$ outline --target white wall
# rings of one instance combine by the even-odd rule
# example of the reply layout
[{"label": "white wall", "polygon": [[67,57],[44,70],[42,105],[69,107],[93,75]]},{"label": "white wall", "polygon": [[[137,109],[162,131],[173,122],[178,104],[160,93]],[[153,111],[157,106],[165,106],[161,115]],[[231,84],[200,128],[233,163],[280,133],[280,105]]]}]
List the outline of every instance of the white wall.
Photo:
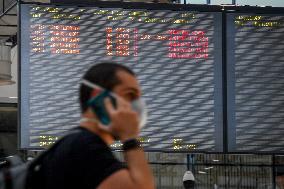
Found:
[{"label": "white wall", "polygon": [[17,101],[17,99],[8,98],[11,97],[16,97],[18,96],[17,91],[18,93],[18,80],[17,73],[18,67],[17,46],[15,46],[11,51],[11,62],[12,60],[11,70],[12,80],[16,82],[15,84],[10,85],[0,86],[0,104],[1,102],[8,103],[16,103]]}]

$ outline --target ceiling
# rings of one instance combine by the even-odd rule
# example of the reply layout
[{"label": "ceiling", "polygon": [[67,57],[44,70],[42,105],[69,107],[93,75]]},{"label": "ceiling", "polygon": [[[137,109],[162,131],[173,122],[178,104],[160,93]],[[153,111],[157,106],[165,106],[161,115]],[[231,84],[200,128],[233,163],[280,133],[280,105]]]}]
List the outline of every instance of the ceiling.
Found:
[{"label": "ceiling", "polygon": [[[8,39],[10,35],[15,35],[17,30],[17,9],[15,5],[16,1],[14,1],[1,0],[0,3],[0,43]],[[3,1],[4,1],[4,6],[6,7],[3,7]]]},{"label": "ceiling", "polygon": [[[0,44],[2,44],[8,40],[11,36],[15,36],[17,32],[17,0],[0,0]],[[51,1],[49,0],[27,0],[23,2],[43,2],[48,3]]]}]

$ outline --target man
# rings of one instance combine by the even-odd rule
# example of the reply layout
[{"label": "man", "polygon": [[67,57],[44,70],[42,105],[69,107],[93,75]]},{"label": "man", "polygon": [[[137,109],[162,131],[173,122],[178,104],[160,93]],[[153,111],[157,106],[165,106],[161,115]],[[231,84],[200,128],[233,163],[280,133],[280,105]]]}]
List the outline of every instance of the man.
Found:
[{"label": "man", "polygon": [[[102,63],[91,67],[83,77],[83,82],[80,87],[80,102],[82,113],[82,118],[80,126],[77,130],[81,131],[69,135],[60,142],[54,151],[49,153],[42,163],[40,184],[37,188],[56,189],[70,189],[74,188],[79,189],[141,189],[154,189],[154,180],[149,166],[147,163],[143,150],[136,139],[139,133],[139,115],[131,108],[131,103],[141,97],[141,90],[134,74],[130,69],[121,65],[113,63]],[[104,89],[111,91],[117,96],[115,108],[108,97],[105,101],[105,107],[108,113],[111,123],[107,126],[102,124],[88,103],[95,89],[91,86],[98,86]],[[123,143],[124,153],[127,168],[113,156],[109,145],[113,143],[115,138],[119,139]]]}]

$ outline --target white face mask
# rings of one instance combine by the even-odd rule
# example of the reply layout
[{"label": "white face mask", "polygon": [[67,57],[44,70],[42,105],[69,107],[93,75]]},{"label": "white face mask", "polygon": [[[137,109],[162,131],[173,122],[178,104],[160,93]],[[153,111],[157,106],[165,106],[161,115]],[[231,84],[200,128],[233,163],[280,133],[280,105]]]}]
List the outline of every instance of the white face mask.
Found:
[{"label": "white face mask", "polygon": [[[138,113],[139,117],[139,125],[140,129],[142,128],[146,125],[147,121],[147,109],[145,101],[141,98],[139,98],[131,102],[131,106],[134,111]],[[103,88],[87,80],[82,80],[82,84],[83,84],[93,89],[95,89],[101,91],[101,92],[108,91],[109,95],[110,95],[115,98],[119,98],[121,100],[126,101],[114,93]]]},{"label": "white face mask", "polygon": [[132,100],[131,105],[133,110],[138,113],[140,120],[139,125],[140,129],[144,127],[146,125],[147,121],[147,114],[148,116],[147,107],[145,101],[141,98],[138,99],[133,101]]}]

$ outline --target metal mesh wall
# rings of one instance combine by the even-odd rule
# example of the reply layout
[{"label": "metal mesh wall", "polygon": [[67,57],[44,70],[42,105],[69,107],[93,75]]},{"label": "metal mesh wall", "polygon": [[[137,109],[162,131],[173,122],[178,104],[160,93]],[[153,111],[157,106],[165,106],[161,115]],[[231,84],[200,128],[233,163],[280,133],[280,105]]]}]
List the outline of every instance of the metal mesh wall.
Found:
[{"label": "metal mesh wall", "polygon": [[[270,155],[237,155],[233,154],[229,155],[221,154],[196,154],[174,153],[163,153],[155,152],[157,153],[150,152],[152,153],[147,153],[148,159],[152,167],[155,178],[157,188],[162,189],[166,188],[171,189],[184,189],[182,179],[185,172],[189,168],[192,172],[195,178],[195,189],[241,189],[245,188],[250,189],[264,189],[273,188],[278,184],[276,181],[276,177],[280,172],[276,170],[284,167],[282,156],[275,157]],[[116,152],[116,155],[123,161],[123,154]]]}]

